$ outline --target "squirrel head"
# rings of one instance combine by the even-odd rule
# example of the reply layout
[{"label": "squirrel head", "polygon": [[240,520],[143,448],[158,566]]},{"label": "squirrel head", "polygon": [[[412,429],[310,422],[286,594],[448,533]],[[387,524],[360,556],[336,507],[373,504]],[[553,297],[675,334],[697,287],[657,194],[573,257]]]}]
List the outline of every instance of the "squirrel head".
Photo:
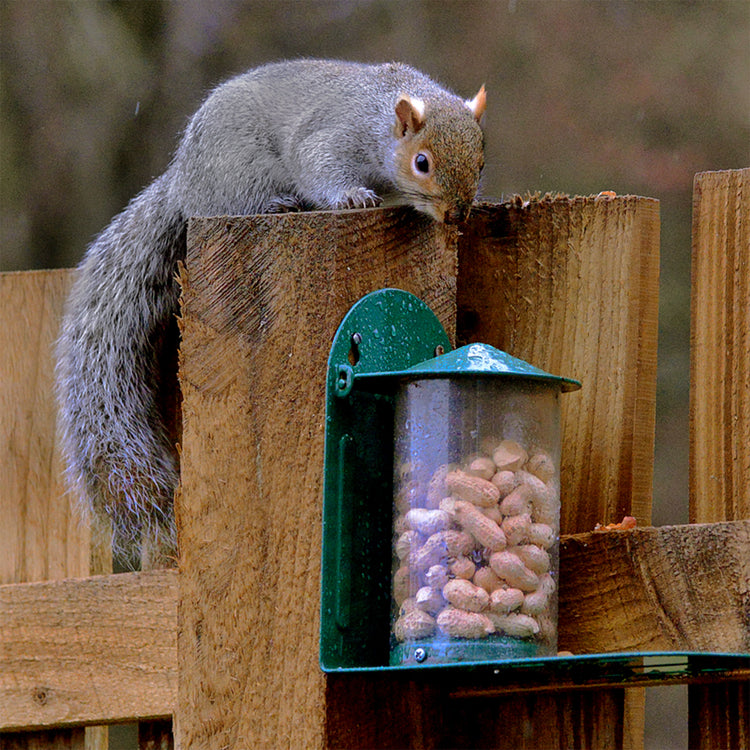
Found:
[{"label": "squirrel head", "polygon": [[394,134],[398,140],[396,151],[396,185],[399,191],[412,206],[441,222],[456,223],[465,220],[477,192],[484,161],[484,137],[480,125],[486,106],[486,93],[483,85],[473,100],[463,102],[443,100],[435,104],[404,94],[400,95],[395,107]]}]

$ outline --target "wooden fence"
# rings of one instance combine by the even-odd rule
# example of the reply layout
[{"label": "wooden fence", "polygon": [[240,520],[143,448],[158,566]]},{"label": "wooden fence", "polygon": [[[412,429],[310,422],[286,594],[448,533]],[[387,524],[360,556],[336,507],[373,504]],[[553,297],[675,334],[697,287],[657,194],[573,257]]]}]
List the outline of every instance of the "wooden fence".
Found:
[{"label": "wooden fence", "polygon": [[[141,721],[141,748],[168,747],[168,722],[174,715],[176,744],[184,748],[369,747],[642,748],[644,688],[582,672],[517,675],[512,669],[487,682],[466,674],[325,674],[318,668],[318,649],[324,387],[328,346],[343,315],[364,293],[387,286],[404,288],[430,304],[455,342],[484,341],[547,370],[580,379],[584,388],[564,397],[563,440],[560,648],[577,654],[658,650],[750,652],[747,614],[750,543],[750,170],[699,174],[695,182],[691,382],[691,525],[650,528],[654,431],[659,255],[659,202],[638,197],[544,198],[482,205],[463,234],[400,209],[191,220],[183,282],[181,385],[183,398],[182,483],[176,503],[181,552],[179,569],[113,575],[101,536],[72,515],[62,486],[54,426],[50,348],[72,271],[32,272],[0,275],[0,513],[5,531],[0,563],[0,747],[106,748],[106,723]],[[690,747],[721,748],[750,745],[748,667],[705,676],[663,675],[662,682],[694,681],[690,688]],[[634,514],[640,527],[633,531],[593,532],[595,524],[617,521]]]}]

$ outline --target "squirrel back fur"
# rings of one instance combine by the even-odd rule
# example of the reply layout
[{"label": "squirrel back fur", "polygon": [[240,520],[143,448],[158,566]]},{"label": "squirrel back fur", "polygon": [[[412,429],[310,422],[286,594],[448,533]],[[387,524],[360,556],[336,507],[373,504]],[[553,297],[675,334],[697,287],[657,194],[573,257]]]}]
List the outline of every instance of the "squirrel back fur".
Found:
[{"label": "squirrel back fur", "polygon": [[116,552],[145,540],[163,558],[175,553],[175,540],[172,502],[179,475],[179,459],[162,406],[160,391],[177,385],[165,375],[164,361],[172,362],[177,341],[175,316],[178,306],[177,263],[185,258],[186,224],[189,216],[234,215],[305,209],[339,209],[375,206],[383,200],[408,204],[440,221],[456,222],[466,217],[476,193],[483,164],[483,136],[479,124],[485,109],[484,87],[470,102],[461,99],[413,68],[398,63],[375,65],[319,60],[299,60],[268,64],[231,79],[214,89],[190,120],[169,167],[125,207],[90,245],[80,265],[69,297],[58,342],[56,377],[62,442],[70,484],[86,508],[112,517]]}]

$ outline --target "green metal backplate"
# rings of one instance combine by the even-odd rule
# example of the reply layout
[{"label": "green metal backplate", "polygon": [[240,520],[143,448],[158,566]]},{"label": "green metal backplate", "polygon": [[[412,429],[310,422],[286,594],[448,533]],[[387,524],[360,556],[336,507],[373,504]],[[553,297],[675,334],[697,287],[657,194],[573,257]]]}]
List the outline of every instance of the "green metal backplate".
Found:
[{"label": "green metal backplate", "polygon": [[[351,308],[336,333],[329,357],[327,381],[322,560],[321,623],[320,664],[325,671],[388,665],[389,654],[393,436],[393,398],[391,393],[356,387],[357,377],[365,374],[400,371],[452,348],[445,332],[432,310],[415,296],[397,289],[383,289],[365,296]],[[388,387],[381,378],[380,386]]]}]

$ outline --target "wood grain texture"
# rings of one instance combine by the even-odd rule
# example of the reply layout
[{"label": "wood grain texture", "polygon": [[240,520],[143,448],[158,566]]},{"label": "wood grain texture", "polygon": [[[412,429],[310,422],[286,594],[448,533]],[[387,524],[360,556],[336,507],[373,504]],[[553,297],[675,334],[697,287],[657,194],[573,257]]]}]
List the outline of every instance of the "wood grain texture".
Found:
[{"label": "wood grain texture", "polygon": [[[334,329],[351,304],[369,290],[392,284],[411,290],[430,304],[452,334],[455,261],[442,229],[406,213],[369,212],[197,221],[191,227],[183,313],[183,488],[178,510],[182,557],[182,608],[180,706],[200,707],[183,731],[182,741],[232,744],[247,742],[318,746],[355,741],[346,722],[357,716],[356,746],[398,746],[407,737],[426,747],[445,742],[434,719],[441,701],[431,685],[415,683],[405,688],[356,676],[321,676],[317,671],[317,578],[319,574],[319,496],[322,462],[323,365]],[[569,527],[580,529],[633,512],[648,521],[654,399],[658,214],[656,201],[624,198],[609,202],[559,200],[488,208],[478,213],[461,238],[462,268],[458,282],[464,302],[461,330],[548,369],[595,382],[585,403],[567,406],[573,471],[567,481]],[[571,722],[581,730],[602,707],[624,699],[621,695],[595,695]],[[511,301],[514,346],[504,346],[501,333],[510,331],[497,317],[498,298],[513,289]],[[256,636],[252,647],[243,644],[236,630],[249,621]],[[588,732],[614,737],[611,723]],[[281,585],[278,577],[305,584],[295,588]],[[629,732],[611,741],[622,746]],[[220,614],[228,608],[237,624]],[[248,540],[240,550],[234,539]],[[365,715],[379,718],[363,725]]]},{"label": "wood grain texture", "polygon": [[561,543],[559,647],[577,654],[629,651],[687,650],[750,653],[750,631],[747,620],[750,603],[750,521],[709,524],[668,526],[627,531],[595,532],[564,537]]},{"label": "wood grain texture", "polygon": [[750,348],[750,169],[697,174],[694,181],[693,220],[690,436],[691,458],[690,484],[691,522],[706,522],[750,518]]},{"label": "wood grain texture", "polygon": [[[53,351],[65,299],[74,274],[67,270],[0,273],[0,453],[0,515],[3,531],[0,547],[0,584],[87,575],[89,571],[90,531],[72,509],[62,481],[60,456],[55,429],[56,409],[53,391]],[[86,742],[83,728],[2,735],[0,745],[18,750],[55,747],[82,750]]]},{"label": "wood grain texture", "polygon": [[[690,465],[690,519],[695,522],[749,519],[750,515],[750,346],[750,169],[700,173],[694,179],[691,316]],[[727,747],[744,747],[750,744],[750,695],[747,684],[731,684],[719,686],[689,688],[689,746],[698,750],[720,750]]]},{"label": "wood grain texture", "polygon": [[[456,233],[406,209],[192,220],[189,230],[188,255],[183,281],[181,380],[183,401],[182,487],[176,505],[181,554],[180,598],[178,743],[185,747],[326,747],[326,710],[352,716],[351,694],[344,692],[337,703],[326,702],[326,680],[318,665],[319,596],[322,512],[324,397],[327,358],[333,335],[350,306],[368,292],[391,285],[410,291],[430,305],[452,336],[455,318]],[[368,711],[376,711],[375,694],[366,690]]]},{"label": "wood grain texture", "polygon": [[177,572],[164,570],[146,573],[134,573],[28,584],[0,586],[0,728],[5,730],[62,725],[117,722],[135,718],[170,717],[176,701]]},{"label": "wood grain texture", "polygon": [[727,750],[750,748],[750,678],[743,681],[735,681],[707,686],[690,686],[688,693],[689,728],[688,745],[691,750]]},{"label": "wood grain texture", "polygon": [[[549,748],[574,748],[584,750],[617,750],[623,746],[623,689],[603,691],[601,700],[591,703],[589,691],[571,691],[563,694],[537,693],[518,695],[475,695],[465,698],[456,697],[452,689],[463,686],[442,675],[403,681],[393,689],[393,683],[378,676],[332,675],[328,682],[328,700],[334,704],[341,693],[347,692],[353,709],[358,710],[356,717],[329,713],[327,748],[345,750],[358,747],[379,748],[495,748],[501,750],[537,750]],[[363,696],[374,690],[379,694],[378,710],[372,712]],[[362,743],[363,736],[368,738],[368,743]]]},{"label": "wood grain texture", "polygon": [[50,730],[34,732],[12,732],[0,734],[0,749],[5,750],[89,750],[86,744],[84,728],[67,730]]},{"label": "wood grain texture", "polygon": [[[592,529],[599,522],[619,521],[624,515],[635,515],[641,524],[650,524],[654,438],[659,264],[659,208],[656,200],[630,196],[613,198],[571,198],[560,196],[483,206],[475,212],[460,244],[458,291],[458,343],[481,340],[550,372],[579,379],[583,390],[562,396],[561,531],[571,533]],[[642,694],[622,691],[592,693],[578,703],[581,712],[573,722],[601,735],[599,741],[634,750],[642,746]],[[617,737],[610,721],[591,729],[591,717],[606,716],[609,704],[617,704],[627,724]],[[565,746],[570,735],[561,735],[551,744]],[[536,713],[540,732],[547,731],[543,715]],[[523,711],[521,703],[510,714]],[[559,711],[567,710],[562,697]]]},{"label": "wood grain texture", "polygon": [[56,438],[56,408],[53,390],[53,351],[64,303],[72,278],[72,272],[66,270],[0,273],[0,440],[0,516],[3,520],[3,539],[0,548],[0,583],[25,582],[84,575],[89,573],[89,531],[71,507],[62,480],[60,455]]},{"label": "wood grain texture", "polygon": [[628,196],[608,199],[558,197],[485,206],[476,212],[461,239],[458,283],[458,342],[483,341],[550,372],[581,380],[582,390],[562,397],[561,531],[575,533],[634,514],[642,524],[650,523],[654,434],[659,262],[659,204],[653,199]]},{"label": "wood grain texture", "polygon": [[[186,299],[201,302],[191,310],[186,303],[183,388],[193,399],[184,413],[194,421],[195,432],[186,435],[184,459],[195,458],[192,475],[186,470],[183,498],[189,497],[179,519],[183,550],[181,660],[187,679],[180,700],[190,707],[192,740],[219,744],[225,741],[322,745],[342,736],[342,722],[366,715],[374,718],[369,733],[360,730],[357,743],[365,746],[377,735],[386,746],[398,746],[399,738],[423,737],[424,746],[438,746],[451,736],[459,742],[465,729],[437,724],[435,687],[418,683],[399,691],[389,679],[379,686],[368,680],[327,678],[317,671],[317,631],[323,376],[330,337],[351,303],[372,289],[393,285],[413,291],[431,305],[452,335],[455,317],[455,234],[402,210],[343,215],[325,214],[195,222],[193,240],[201,254],[188,263]],[[528,325],[531,311],[547,316],[550,289],[521,274],[531,285],[518,299],[527,316],[517,336],[541,336]],[[611,726],[586,724],[599,709],[588,704],[568,720],[568,735],[612,737]],[[497,235],[484,229],[485,214],[461,242],[481,256]],[[515,249],[517,275],[521,259],[536,262],[522,242]],[[498,289],[486,284],[478,298],[495,301]],[[554,372],[562,369],[504,347]],[[546,725],[525,731],[528,736],[551,730]],[[481,730],[489,736],[498,731],[491,722]],[[596,705],[620,700],[607,694]],[[517,708],[506,702],[505,709],[512,716]],[[599,512],[594,520],[613,520]],[[556,239],[552,247],[570,246]]]},{"label": "wood grain texture", "polygon": [[453,740],[448,746],[472,748],[497,748],[501,750],[536,750],[541,748],[569,747],[584,750],[618,750],[623,747],[624,732],[623,711],[625,689],[615,689],[601,692],[601,700],[592,703],[590,693],[578,691],[556,694],[537,694],[480,699],[474,702],[464,701],[448,707]]}]

